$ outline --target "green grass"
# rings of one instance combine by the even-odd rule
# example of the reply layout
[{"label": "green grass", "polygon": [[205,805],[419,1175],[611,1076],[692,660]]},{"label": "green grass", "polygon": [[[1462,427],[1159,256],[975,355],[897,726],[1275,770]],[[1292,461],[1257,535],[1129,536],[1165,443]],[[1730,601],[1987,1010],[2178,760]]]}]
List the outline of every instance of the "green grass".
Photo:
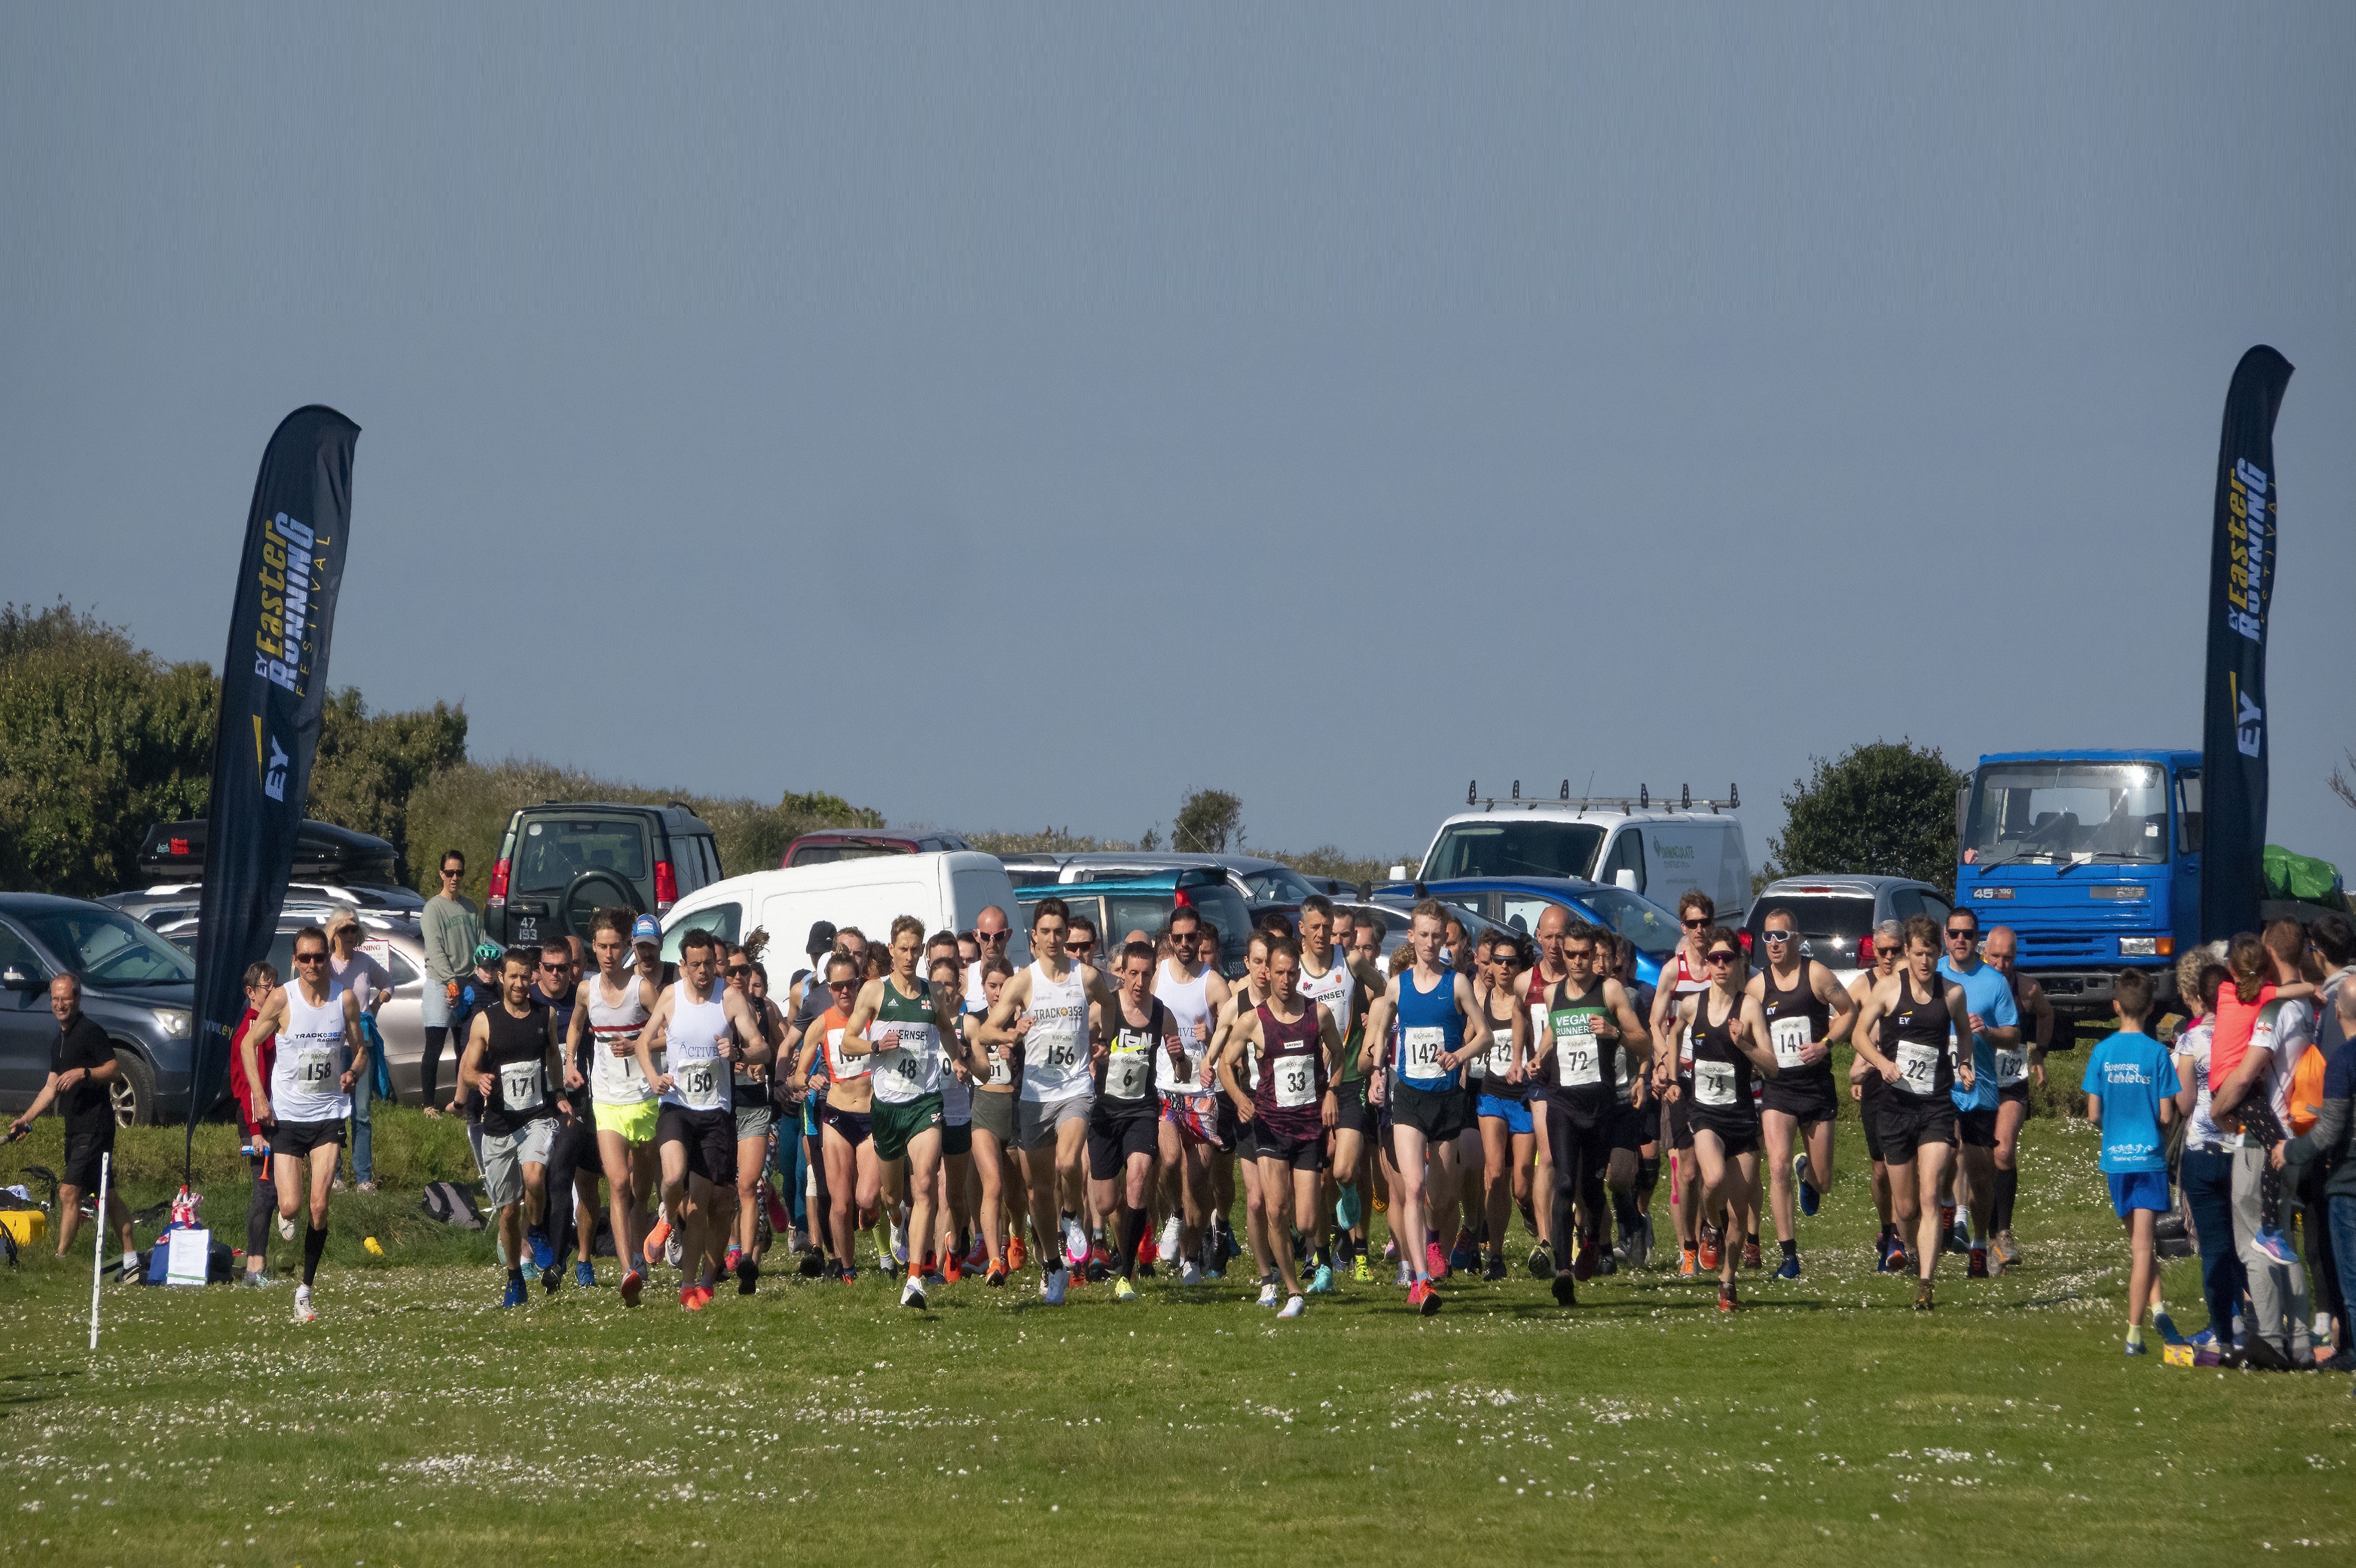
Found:
[{"label": "green grass", "polygon": [[[1440,1317],[1413,1317],[1392,1288],[1349,1285],[1289,1325],[1252,1307],[1244,1273],[1196,1291],[1151,1281],[1129,1308],[1092,1286],[1062,1309],[969,1281],[912,1315],[872,1270],[854,1286],[780,1279],[690,1316],[662,1296],[629,1315],[610,1288],[559,1295],[502,1313],[487,1240],[402,1229],[414,1190],[362,1208],[342,1198],[316,1326],[294,1328],[288,1291],[107,1289],[102,1349],[86,1350],[90,1256],[29,1260],[0,1286],[12,1364],[0,1383],[0,1557],[52,1563],[399,1563],[868,1561],[1553,1562],[1581,1556],[1631,1562],[2246,1562],[2275,1550],[2348,1552],[2355,1410],[2344,1378],[2181,1371],[2118,1353],[2124,1258],[2083,1124],[2030,1125],[2019,1224],[2026,1265],[1999,1281],[1967,1284],[1951,1264],[1934,1316],[1912,1314],[1908,1285],[1869,1272],[1870,1212],[1853,1123],[1844,1127],[1844,1179],[1802,1236],[1809,1274],[1791,1285],[1747,1278],[1748,1311],[1721,1320],[1710,1287],[1656,1273],[1592,1282],[1567,1314],[1526,1274],[1499,1285],[1451,1284]],[[208,1204],[224,1230],[244,1209],[233,1151]],[[2182,1327],[2201,1317],[2193,1264],[2167,1275]],[[413,1115],[422,1166],[453,1135]],[[377,1261],[352,1240],[367,1225],[389,1248]],[[152,1168],[127,1147],[135,1202]]]}]

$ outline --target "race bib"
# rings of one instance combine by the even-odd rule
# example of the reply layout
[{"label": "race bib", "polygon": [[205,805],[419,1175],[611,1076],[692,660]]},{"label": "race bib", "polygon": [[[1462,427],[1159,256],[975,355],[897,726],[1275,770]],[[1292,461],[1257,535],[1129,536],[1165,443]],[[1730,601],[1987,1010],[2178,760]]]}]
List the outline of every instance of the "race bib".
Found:
[{"label": "race bib", "polygon": [[1496,1026],[1493,1023],[1492,1043],[1485,1056],[1487,1072],[1502,1081],[1509,1077],[1513,1065],[1513,1044],[1509,1029],[1496,1033]]},{"label": "race bib", "polygon": [[841,1081],[867,1075],[872,1072],[874,1060],[872,1056],[862,1057],[855,1061],[843,1057],[841,1048],[845,1030],[833,1028],[826,1032],[825,1043],[832,1076]]},{"label": "race bib", "polygon": [[1079,1061],[1079,1044],[1076,1037],[1069,1035],[1056,1035],[1048,1040],[1045,1051],[1039,1058],[1041,1065],[1052,1072],[1067,1072]]},{"label": "race bib", "polygon": [[682,1104],[698,1110],[716,1109],[718,1104],[719,1074],[717,1062],[706,1061],[682,1066],[676,1074],[675,1085],[678,1097]]},{"label": "race bib", "polygon": [[1812,1042],[1810,1020],[1803,1017],[1775,1019],[1770,1025],[1771,1044],[1780,1070],[1789,1071],[1800,1067],[1802,1051]]},{"label": "race bib", "polygon": [[1941,1047],[1915,1041],[1900,1041],[1896,1060],[1901,1074],[1901,1085],[1906,1092],[1920,1096],[1929,1096],[1934,1092],[1937,1064],[1941,1052]]},{"label": "race bib", "polygon": [[331,1048],[317,1047],[302,1049],[297,1057],[296,1080],[305,1089],[324,1089],[336,1075],[333,1069],[334,1053]]},{"label": "race bib", "polygon": [[993,1051],[989,1056],[990,1070],[985,1083],[993,1086],[1007,1086],[1012,1083],[1012,1071],[1010,1059],[1004,1053]]},{"label": "race bib", "polygon": [[1558,1080],[1564,1087],[1591,1087],[1601,1083],[1601,1062],[1590,1014],[1568,1015],[1556,1026],[1556,1054]]},{"label": "race bib", "polygon": [[1298,1109],[1311,1104],[1316,1099],[1312,1059],[1301,1056],[1285,1058],[1274,1063],[1274,1096],[1277,1106],[1281,1109]]},{"label": "race bib", "polygon": [[509,1111],[527,1111],[538,1108],[543,1098],[544,1061],[536,1059],[503,1063],[500,1068],[499,1084],[502,1106]]},{"label": "race bib", "polygon": [[1111,1097],[1125,1100],[1136,1100],[1144,1097],[1151,1083],[1152,1072],[1151,1057],[1144,1049],[1128,1049],[1128,1036],[1119,1040],[1107,1062],[1105,1093]]},{"label": "race bib", "polygon": [[1998,1085],[2008,1087],[2025,1082],[2027,1077],[2027,1059],[2024,1051],[1997,1049],[1995,1052],[1995,1072]]},{"label": "race bib", "polygon": [[1696,1097],[1697,1104],[1716,1108],[1733,1106],[1737,1103],[1736,1066],[1731,1062],[1710,1061],[1695,1063]]},{"label": "race bib", "polygon": [[1445,1029],[1436,1027],[1406,1028],[1402,1032],[1403,1061],[1402,1074],[1408,1078],[1434,1078],[1445,1075],[1439,1061],[1446,1051]]}]

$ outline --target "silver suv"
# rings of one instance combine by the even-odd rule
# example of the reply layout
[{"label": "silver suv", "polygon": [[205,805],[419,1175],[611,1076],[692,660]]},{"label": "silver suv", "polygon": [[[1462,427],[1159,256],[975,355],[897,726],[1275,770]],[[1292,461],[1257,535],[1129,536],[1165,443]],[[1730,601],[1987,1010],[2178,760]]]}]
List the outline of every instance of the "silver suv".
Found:
[{"label": "silver suv", "polygon": [[1950,905],[1935,887],[1922,881],[1894,876],[1836,874],[1783,878],[1770,884],[1752,901],[1743,925],[1758,963],[1757,938],[1767,912],[1778,909],[1790,912],[1807,954],[1835,970],[1844,986],[1870,963],[1869,950],[1859,946],[1883,921],[1926,915],[1944,925]]}]

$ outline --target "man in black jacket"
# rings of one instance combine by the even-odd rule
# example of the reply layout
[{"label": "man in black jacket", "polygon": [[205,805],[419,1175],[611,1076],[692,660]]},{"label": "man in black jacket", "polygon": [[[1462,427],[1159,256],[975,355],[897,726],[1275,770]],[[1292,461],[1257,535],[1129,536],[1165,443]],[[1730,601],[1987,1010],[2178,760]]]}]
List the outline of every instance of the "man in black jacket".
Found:
[{"label": "man in black jacket", "polygon": [[[59,1192],[60,1215],[56,1249],[62,1257],[78,1231],[82,1198],[99,1186],[102,1159],[112,1153],[116,1127],[110,1090],[121,1073],[105,1030],[80,1009],[79,978],[67,973],[50,981],[50,1008],[60,1028],[48,1079],[32,1104],[12,1125],[12,1135],[20,1134],[54,1102],[65,1120],[65,1167]],[[119,1232],[123,1249],[122,1269],[125,1278],[137,1275],[138,1264],[129,1212],[110,1181],[104,1219]]]}]

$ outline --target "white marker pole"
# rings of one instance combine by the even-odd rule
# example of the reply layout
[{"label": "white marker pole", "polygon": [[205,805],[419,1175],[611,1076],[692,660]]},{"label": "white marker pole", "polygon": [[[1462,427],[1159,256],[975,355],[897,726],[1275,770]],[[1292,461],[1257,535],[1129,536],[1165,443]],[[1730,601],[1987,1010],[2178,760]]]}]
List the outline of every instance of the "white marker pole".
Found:
[{"label": "white marker pole", "polygon": [[98,1346],[101,1295],[107,1232],[107,1199],[111,1161],[111,1153],[102,1156],[101,1183],[98,1190],[94,1229],[95,1232],[92,1294],[91,1310],[90,1349],[94,1352]]}]

